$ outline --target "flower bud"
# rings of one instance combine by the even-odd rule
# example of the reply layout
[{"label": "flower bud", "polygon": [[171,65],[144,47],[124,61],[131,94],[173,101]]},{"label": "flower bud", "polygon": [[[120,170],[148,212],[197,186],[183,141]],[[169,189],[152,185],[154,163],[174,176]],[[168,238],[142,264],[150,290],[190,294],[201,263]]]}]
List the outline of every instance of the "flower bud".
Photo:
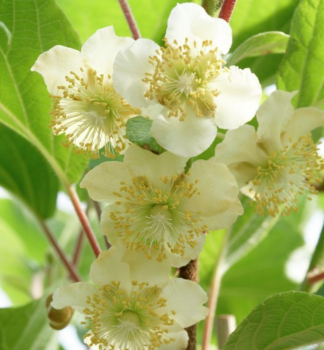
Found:
[{"label": "flower bud", "polygon": [[50,327],[56,330],[61,330],[68,326],[70,322],[74,312],[74,309],[70,307],[66,307],[62,309],[56,309],[51,306],[51,303],[53,299],[53,294],[50,294],[46,300],[46,306],[48,318]]}]

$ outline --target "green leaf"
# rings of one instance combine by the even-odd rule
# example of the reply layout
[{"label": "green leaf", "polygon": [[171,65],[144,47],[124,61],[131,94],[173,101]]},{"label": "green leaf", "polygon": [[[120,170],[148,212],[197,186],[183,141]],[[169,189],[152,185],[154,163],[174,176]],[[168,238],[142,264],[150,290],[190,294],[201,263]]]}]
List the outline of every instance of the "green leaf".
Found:
[{"label": "green leaf", "polygon": [[258,34],[251,37],[244,42],[237,48],[234,51],[226,60],[228,65],[234,65],[245,58],[250,57],[262,56],[270,54],[274,54],[285,53],[289,39],[289,35],[282,32],[272,31],[274,32],[267,32]]},{"label": "green leaf", "polygon": [[230,336],[223,349],[224,350],[232,350],[236,349],[245,350],[256,350],[260,349],[265,350],[287,350],[306,345],[315,344],[324,341],[324,298],[322,297],[301,292],[287,292],[272,296],[254,309],[243,321]]},{"label": "green leaf", "polygon": [[58,179],[46,160],[43,156],[33,145],[13,131],[0,123],[0,185],[21,199],[38,217],[47,218],[53,215],[56,207],[56,199],[59,188]]},{"label": "green leaf", "polygon": [[141,116],[137,116],[128,120],[126,124],[126,137],[132,142],[143,148],[149,149],[159,154],[163,152],[164,150],[155,140],[150,133],[152,121],[146,118]]},{"label": "green leaf", "polygon": [[5,350],[42,350],[46,349],[47,345],[51,343],[55,332],[48,325],[44,299],[40,299],[22,307],[16,308],[10,308],[0,309],[0,349]]},{"label": "green leaf", "polygon": [[51,103],[43,79],[39,74],[30,71],[38,56],[43,52],[58,44],[76,48],[80,47],[79,39],[62,12],[58,8],[53,0],[46,0],[24,1],[19,2],[19,11],[15,8],[16,2],[0,0],[0,20],[6,27],[11,34],[11,42],[8,46],[8,37],[4,31],[0,29],[0,68],[1,74],[0,97],[0,121],[26,139],[39,150],[62,180],[67,186],[70,181],[75,182],[81,175],[87,161],[84,157],[74,154],[73,150],[68,150],[61,145],[62,137],[54,137],[51,130],[48,126],[50,122],[49,112],[51,107]]},{"label": "green leaf", "polygon": [[[117,1],[110,2],[108,7],[104,1],[97,1],[90,4],[88,0],[57,0],[59,4],[80,34],[83,41],[87,40],[97,29],[108,26],[113,25],[115,29],[116,34],[120,36],[132,36],[125,18]],[[178,3],[189,2],[185,0],[167,0],[163,1],[155,0],[130,0],[129,4],[142,36],[155,40],[159,43],[164,36],[168,17],[172,9]]]},{"label": "green leaf", "polygon": [[296,108],[323,103],[324,95],[324,53],[323,48],[324,26],[324,2],[321,0],[301,0],[294,15],[292,23],[289,42],[286,54],[280,67],[278,79],[278,88],[289,91],[300,90],[295,102]]}]

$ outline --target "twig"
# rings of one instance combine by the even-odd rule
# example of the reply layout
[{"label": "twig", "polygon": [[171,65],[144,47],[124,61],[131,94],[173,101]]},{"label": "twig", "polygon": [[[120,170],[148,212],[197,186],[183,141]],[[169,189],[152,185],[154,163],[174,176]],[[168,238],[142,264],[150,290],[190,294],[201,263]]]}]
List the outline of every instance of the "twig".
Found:
[{"label": "twig", "polygon": [[134,17],[132,13],[131,9],[127,1],[128,0],[118,0],[123,12],[129,27],[132,33],[134,39],[136,40],[140,38],[141,38],[141,36]]},{"label": "twig", "polygon": [[223,19],[228,22],[229,22],[230,19],[236,3],[236,0],[225,0],[221,9],[219,16],[219,18]]}]

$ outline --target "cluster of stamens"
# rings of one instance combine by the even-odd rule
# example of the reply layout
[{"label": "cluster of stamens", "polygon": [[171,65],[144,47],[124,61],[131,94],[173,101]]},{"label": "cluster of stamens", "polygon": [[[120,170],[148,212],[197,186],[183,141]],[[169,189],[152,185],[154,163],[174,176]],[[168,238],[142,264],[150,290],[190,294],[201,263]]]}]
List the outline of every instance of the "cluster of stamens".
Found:
[{"label": "cluster of stamens", "polygon": [[255,199],[257,202],[256,210],[263,216],[265,208],[268,214],[274,216],[280,213],[284,215],[288,215],[292,212],[298,211],[298,195],[303,194],[307,191],[311,194],[318,193],[313,185],[322,181],[319,177],[319,172],[324,169],[324,165],[316,147],[313,142],[311,134],[300,137],[298,141],[294,143],[290,139],[290,143],[281,152],[273,152],[269,155],[267,163],[263,166],[258,167],[256,177],[252,182],[251,191],[255,192]]},{"label": "cluster of stamens", "polygon": [[155,187],[145,176],[133,178],[132,184],[121,183],[120,191],[113,193],[121,199],[114,204],[123,206],[123,210],[119,212],[113,212],[109,215],[114,222],[118,235],[126,245],[128,249],[142,249],[151,259],[151,249],[157,252],[158,260],[162,260],[166,258],[165,251],[166,244],[171,252],[183,256],[185,253],[187,244],[193,249],[197,243],[196,238],[201,234],[207,231],[207,227],[201,223],[200,213],[193,213],[186,209],[186,202],[196,194],[200,194],[196,185],[199,181],[189,182],[185,174],[170,176],[160,178],[161,183]]},{"label": "cluster of stamens", "polygon": [[179,45],[176,40],[171,45],[165,38],[165,46],[156,51],[156,55],[150,57],[148,62],[154,66],[154,73],[147,73],[143,82],[149,85],[149,89],[144,96],[150,99],[157,98],[158,102],[168,108],[169,112],[168,116],[179,117],[182,122],[191,108],[197,117],[214,117],[216,108],[215,99],[220,93],[211,83],[225,70],[222,66],[225,62],[220,58],[217,52],[217,48],[213,48],[212,41],[205,40],[199,47],[195,41],[191,47],[188,43],[188,38],[183,45]]},{"label": "cluster of stamens", "polygon": [[90,346],[98,345],[99,350],[127,350],[131,349],[152,350],[159,348],[163,344],[167,344],[175,340],[168,335],[168,328],[174,324],[173,316],[176,314],[173,310],[170,315],[163,313],[161,309],[166,306],[167,300],[160,297],[161,289],[155,285],[151,287],[147,282],[141,283],[132,280],[132,287],[129,293],[122,289],[119,282],[113,282],[108,285],[103,285],[98,288],[98,292],[88,297],[87,300],[88,307],[84,309],[87,322],[83,322],[91,331],[84,336],[90,339]]},{"label": "cluster of stamens", "polygon": [[114,90],[110,76],[98,75],[96,71],[90,68],[86,69],[80,68],[80,75],[71,71],[70,76],[66,76],[66,85],[58,86],[60,94],[56,96],[51,96],[53,100],[53,105],[51,126],[55,135],[65,133],[66,139],[64,145],[68,147],[72,145],[76,145],[78,151],[90,154],[95,158],[99,157],[100,149],[104,147],[104,155],[113,158],[126,148],[127,142],[125,138],[125,129],[126,121],[132,116],[139,114],[139,110],[132,107]]}]

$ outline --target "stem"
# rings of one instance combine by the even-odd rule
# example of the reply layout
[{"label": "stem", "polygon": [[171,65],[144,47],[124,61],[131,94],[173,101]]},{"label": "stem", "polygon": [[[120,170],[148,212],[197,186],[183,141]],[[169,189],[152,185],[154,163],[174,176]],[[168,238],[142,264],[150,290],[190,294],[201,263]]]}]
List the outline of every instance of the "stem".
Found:
[{"label": "stem", "polygon": [[217,330],[218,348],[221,349],[225,344],[230,334],[235,330],[236,326],[236,319],[234,315],[219,315],[216,320]]},{"label": "stem", "polygon": [[225,0],[202,0],[201,6],[203,7],[210,16],[214,17],[216,13],[220,8],[222,5],[224,1]]},{"label": "stem", "polygon": [[230,19],[235,6],[236,0],[225,0],[221,9],[219,16],[219,18],[224,19],[225,21],[229,22]]},{"label": "stem", "polygon": [[323,226],[320,235],[320,236],[313,254],[310,263],[306,276],[300,287],[300,290],[303,291],[310,293],[314,291],[316,288],[315,283],[323,279],[324,279],[324,274],[322,273],[317,274],[310,276],[308,276],[318,269],[321,270],[324,266],[324,224]]},{"label": "stem", "polygon": [[[196,282],[198,282],[198,261],[196,258],[195,260],[191,260],[187,265],[180,268],[179,273],[179,277],[185,279],[190,280]],[[190,327],[186,328],[189,338],[188,345],[186,349],[187,350],[195,350],[196,348],[196,328],[197,328],[196,324]],[[190,305],[187,306],[190,307]]]},{"label": "stem", "polygon": [[216,311],[217,304],[221,283],[222,278],[224,273],[223,268],[223,262],[224,262],[227,245],[230,233],[230,229],[228,229],[224,238],[217,262],[216,263],[214,271],[213,276],[212,282],[209,294],[208,307],[210,311],[206,319],[203,338],[202,350],[208,350],[212,335],[213,328]]},{"label": "stem", "polygon": [[70,187],[67,188],[68,194],[76,211],[76,212],[83,227],[90,244],[93,251],[96,257],[98,257],[101,251],[101,249],[95,236],[92,230],[88,219],[86,215],[81,206],[81,204],[76,192],[75,192],[74,188],[70,186]]},{"label": "stem", "polygon": [[68,271],[71,277],[75,282],[79,282],[80,278],[77,273],[74,266],[70,263],[64,253],[61,249],[56,241],[56,240],[46,224],[42,219],[39,219],[39,222],[45,234],[64,265]]},{"label": "stem", "polygon": [[134,39],[136,40],[140,38],[141,38],[141,36],[134,17],[132,13],[131,9],[127,1],[128,0],[118,0],[123,12],[129,27],[132,33]]}]

